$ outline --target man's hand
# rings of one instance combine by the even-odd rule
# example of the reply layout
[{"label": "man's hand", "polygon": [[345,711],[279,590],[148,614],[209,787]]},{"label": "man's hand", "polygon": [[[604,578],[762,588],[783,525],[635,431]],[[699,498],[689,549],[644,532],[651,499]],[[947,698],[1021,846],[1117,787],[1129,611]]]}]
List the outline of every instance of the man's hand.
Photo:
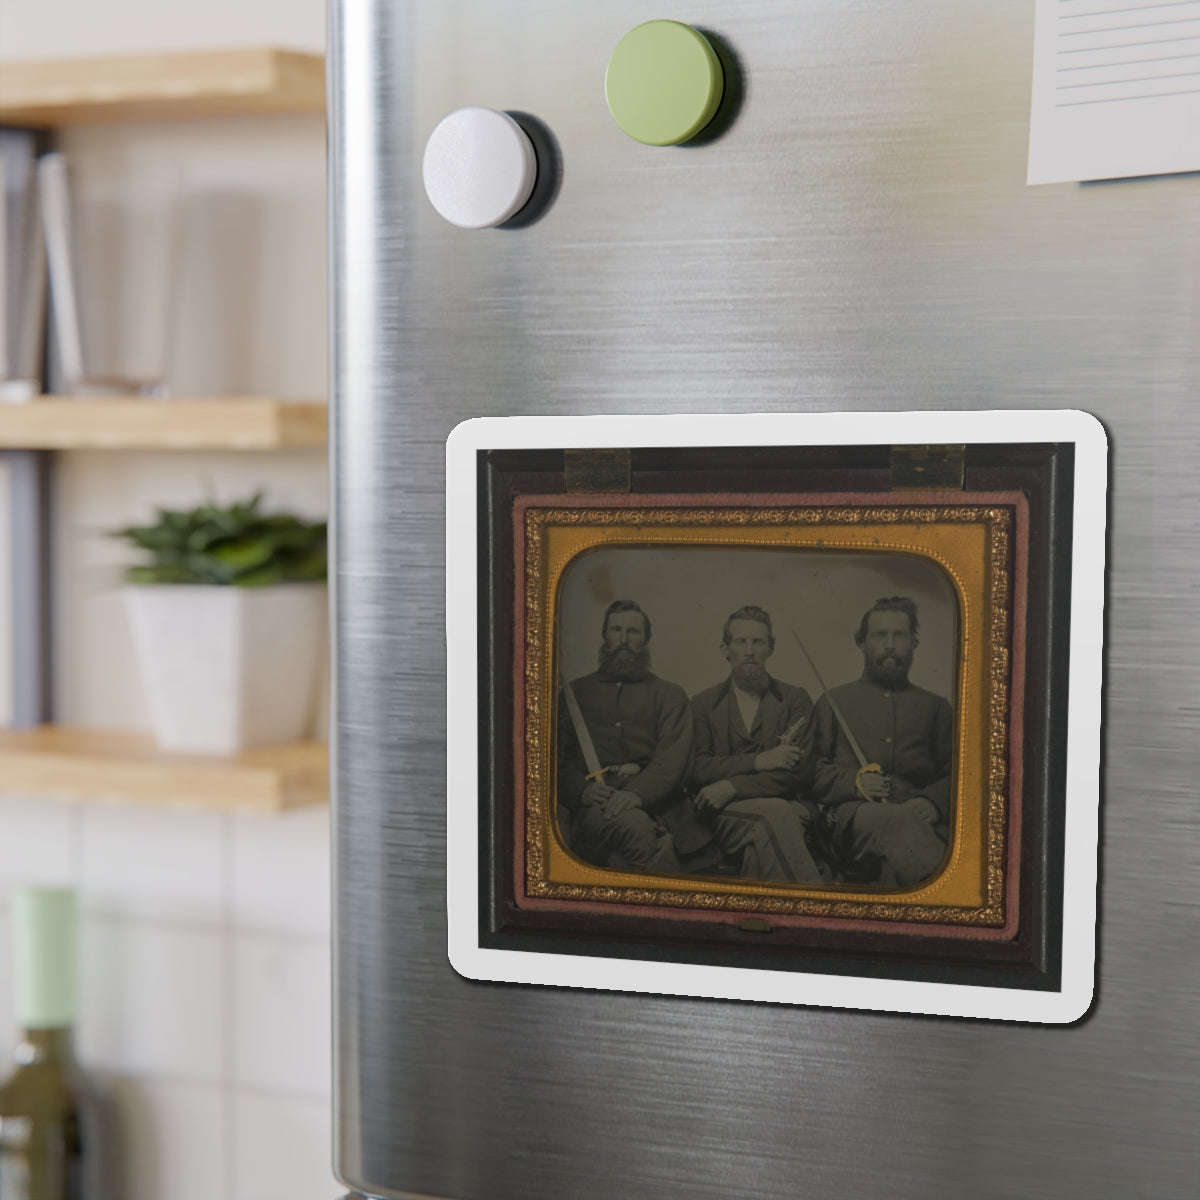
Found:
[{"label": "man's hand", "polygon": [[857,790],[870,801],[887,801],[891,788],[890,779],[880,771],[863,769],[857,774]]},{"label": "man's hand", "polygon": [[622,812],[635,808],[642,807],[641,798],[631,791],[609,789],[609,795],[598,802],[606,819],[611,820]]},{"label": "man's hand", "polygon": [[941,818],[936,807],[929,799],[923,796],[915,796],[899,806],[912,812],[930,825],[936,825]]},{"label": "man's hand", "polygon": [[580,794],[579,803],[583,806],[600,804],[611,796],[615,790],[610,786],[597,780],[593,780],[588,783]]},{"label": "man's hand", "polygon": [[[697,793],[694,803],[699,812],[707,815],[714,814],[722,809],[736,797],[737,793],[734,784],[728,780],[720,780],[705,786]],[[785,750],[792,747],[780,747]]]},{"label": "man's hand", "polygon": [[760,753],[755,757],[754,766],[756,771],[767,771],[779,769],[791,770],[800,760],[800,751],[797,746],[786,744],[781,744],[771,749]]}]

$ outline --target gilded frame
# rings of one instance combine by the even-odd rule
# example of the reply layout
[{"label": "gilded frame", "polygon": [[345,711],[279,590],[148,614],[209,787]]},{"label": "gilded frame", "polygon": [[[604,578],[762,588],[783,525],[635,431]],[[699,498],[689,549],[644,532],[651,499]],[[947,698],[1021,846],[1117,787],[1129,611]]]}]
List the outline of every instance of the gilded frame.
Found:
[{"label": "gilded frame", "polygon": [[[447,443],[448,789],[448,947],[454,967],[469,978],[1049,1022],[1076,1020],[1090,1005],[1094,966],[1095,876],[1107,447],[1100,424],[1082,413],[938,413],[753,416],[483,419],[464,423]],[[904,896],[859,884],[789,885],[696,876],[657,878],[587,865],[564,849],[553,808],[557,673],[562,639],[556,604],[564,569],[596,548],[684,545],[923,556],[948,573],[961,604],[963,650],[956,678],[955,826],[950,865],[975,861],[975,874],[944,870]],[[900,490],[889,468],[899,455],[956,443],[965,467],[957,485]],[[628,485],[583,491],[570,482],[572,457],[611,459],[614,444],[629,473]]]},{"label": "gilded frame", "polygon": [[[515,606],[524,610],[523,693],[524,721],[514,742],[518,781],[524,785],[524,804],[517,807],[514,876],[525,884],[517,903],[529,909],[546,900],[602,906],[666,907],[682,918],[728,913],[769,914],[773,921],[836,920],[973,927],[980,936],[1009,934],[1017,914],[1005,901],[1006,885],[1014,883],[1020,864],[1008,861],[1009,777],[1021,769],[1009,756],[1021,743],[1021,711],[1010,707],[1010,674],[1023,679],[1024,558],[1013,551],[1025,542],[1027,513],[1021,493],[947,496],[943,493],[911,493],[888,498],[852,496],[754,497],[657,496],[521,497],[516,506],[518,560]],[[558,663],[554,635],[559,587],[566,570],[592,549],[620,545],[664,548],[716,546],[771,547],[802,555],[807,551],[923,556],[952,579],[961,615],[959,641],[981,646],[980,653],[958,653],[957,703],[956,810],[947,863],[935,878],[913,891],[892,896],[852,887],[748,883],[696,876],[653,878],[587,865],[570,853],[555,821],[554,751]],[[961,797],[979,793],[985,798],[967,814]]]}]

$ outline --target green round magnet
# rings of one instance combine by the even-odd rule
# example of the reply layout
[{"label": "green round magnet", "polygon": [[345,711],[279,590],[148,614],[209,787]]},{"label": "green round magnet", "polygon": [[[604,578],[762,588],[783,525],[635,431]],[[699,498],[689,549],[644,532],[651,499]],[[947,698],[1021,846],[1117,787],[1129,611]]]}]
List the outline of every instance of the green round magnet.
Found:
[{"label": "green round magnet", "polygon": [[605,89],[608,107],[619,127],[630,137],[647,145],[664,146],[682,144],[698,134],[712,119],[723,95],[724,79],[721,64],[711,44],[696,28],[671,20],[652,20],[634,28],[622,38],[611,55],[606,74]]}]

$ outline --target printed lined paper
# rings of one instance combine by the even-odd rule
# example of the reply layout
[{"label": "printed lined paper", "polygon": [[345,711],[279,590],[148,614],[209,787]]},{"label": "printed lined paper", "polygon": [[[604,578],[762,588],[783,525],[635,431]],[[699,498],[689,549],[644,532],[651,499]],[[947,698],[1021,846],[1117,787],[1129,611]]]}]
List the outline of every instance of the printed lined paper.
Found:
[{"label": "printed lined paper", "polygon": [[1200,170],[1200,0],[1036,0],[1032,111],[1027,183],[1032,184],[1117,178]]}]

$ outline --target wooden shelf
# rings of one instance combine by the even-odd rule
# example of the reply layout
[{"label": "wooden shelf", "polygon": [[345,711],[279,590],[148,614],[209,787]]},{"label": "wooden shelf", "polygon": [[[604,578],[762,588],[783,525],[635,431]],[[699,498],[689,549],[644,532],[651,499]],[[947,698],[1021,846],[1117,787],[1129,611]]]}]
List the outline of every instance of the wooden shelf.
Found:
[{"label": "wooden shelf", "polygon": [[0,731],[0,786],[5,792],[50,796],[77,801],[111,801],[159,806],[267,813],[328,802],[328,747],[321,743],[308,742],[250,750],[231,758],[168,755],[157,750],[151,737],[50,726],[35,729]]},{"label": "wooden shelf", "polygon": [[324,65],[322,56],[274,49],[256,49],[136,55],[45,61],[5,61],[0,72],[0,123],[28,127],[47,127],[121,120],[147,120],[282,113],[319,112],[324,111]]},{"label": "wooden shelf", "polygon": [[268,450],[325,446],[327,440],[327,406],[322,403],[294,403],[261,397],[166,399],[121,398],[117,399],[70,398],[45,396],[22,402],[0,403],[0,449],[53,449]]}]

